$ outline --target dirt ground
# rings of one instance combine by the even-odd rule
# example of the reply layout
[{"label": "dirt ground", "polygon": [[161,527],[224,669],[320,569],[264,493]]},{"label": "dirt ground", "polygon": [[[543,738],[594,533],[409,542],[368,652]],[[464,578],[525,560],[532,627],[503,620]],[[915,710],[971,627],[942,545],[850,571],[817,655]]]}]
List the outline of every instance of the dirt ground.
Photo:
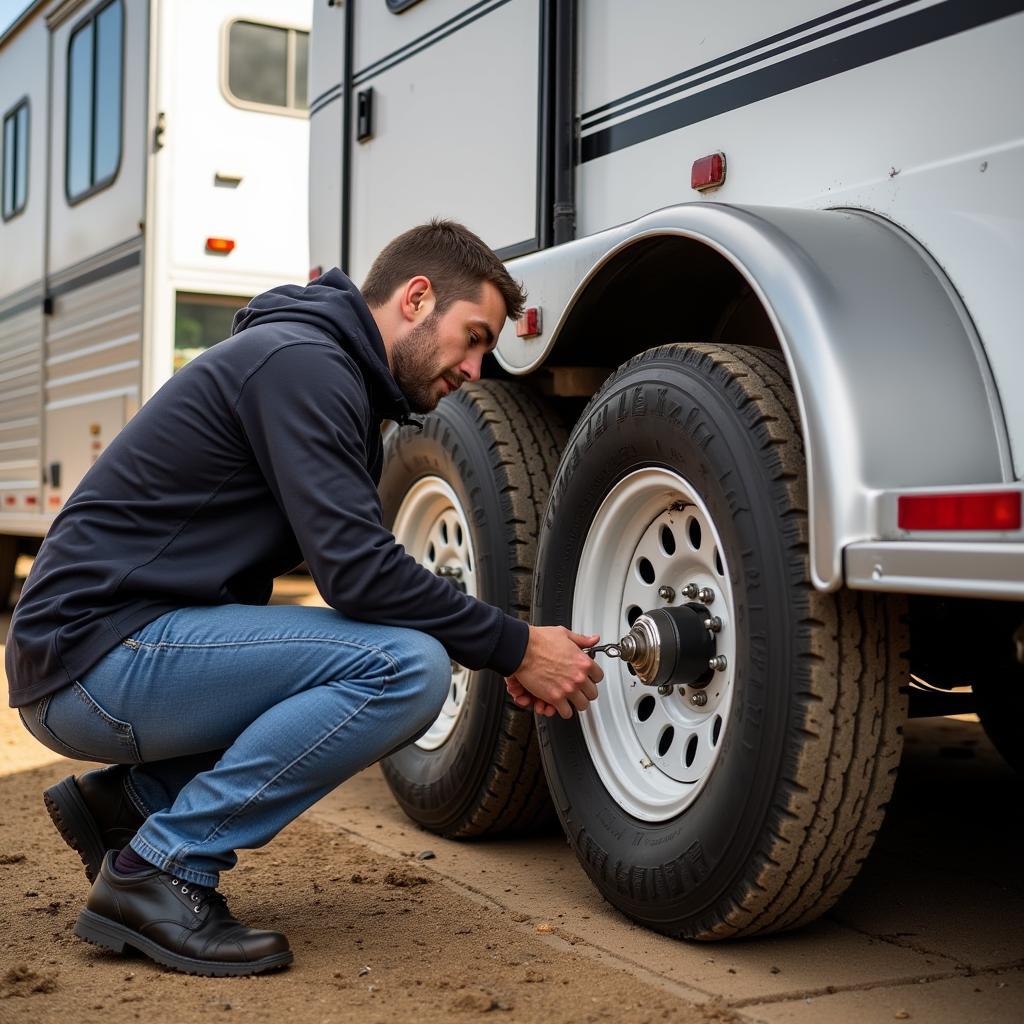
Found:
[{"label": "dirt ground", "polygon": [[0,889],[1,893],[0,1022],[78,1022],[137,1020],[173,1024],[206,1018],[314,1022],[438,1021],[471,1020],[488,1013],[514,1022],[633,1020],[697,1022],[734,1020],[733,1014],[710,1007],[696,1008],[617,970],[597,970],[589,959],[551,950],[540,938],[519,932],[507,915],[459,896],[411,857],[405,863],[371,852],[304,819],[292,824],[267,849],[244,852],[223,886],[234,912],[247,923],[283,930],[297,955],[294,966],[282,972],[242,979],[194,978],[170,972],[143,958],[116,956],[82,942],[71,933],[88,888],[79,860],[62,843],[42,809],[40,791],[69,770],[66,761],[0,778],[4,819],[0,828]]}]

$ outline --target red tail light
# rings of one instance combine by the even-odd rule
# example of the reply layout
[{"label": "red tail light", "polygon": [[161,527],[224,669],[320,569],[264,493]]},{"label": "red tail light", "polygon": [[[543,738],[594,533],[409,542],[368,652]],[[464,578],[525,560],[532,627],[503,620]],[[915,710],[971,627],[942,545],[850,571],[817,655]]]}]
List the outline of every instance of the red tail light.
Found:
[{"label": "red tail light", "polygon": [[923,531],[1013,531],[1021,528],[1021,493],[1016,491],[990,492],[901,496],[898,501],[898,524],[901,529]]}]

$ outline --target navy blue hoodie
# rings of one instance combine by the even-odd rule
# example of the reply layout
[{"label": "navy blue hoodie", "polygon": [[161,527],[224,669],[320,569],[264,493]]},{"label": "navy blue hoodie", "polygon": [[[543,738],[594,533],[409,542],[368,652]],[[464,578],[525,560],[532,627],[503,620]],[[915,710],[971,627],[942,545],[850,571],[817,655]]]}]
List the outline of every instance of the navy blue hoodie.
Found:
[{"label": "navy blue hoodie", "polygon": [[231,603],[267,604],[274,578],[305,560],[324,600],[351,619],[415,628],[439,639],[454,659],[472,669],[488,667],[509,675],[523,659],[528,625],[466,595],[416,563],[383,527],[376,485],[382,468],[381,421],[406,421],[410,410],[387,366],[384,344],[367,305],[351,281],[335,268],[307,286],[286,285],[261,294],[236,315],[232,337],[201,354],[163,386],[111,442],[56,517],[35,560],[10,626],[6,656],[11,706],[21,706],[76,681],[117,644],[160,615],[177,608]]}]

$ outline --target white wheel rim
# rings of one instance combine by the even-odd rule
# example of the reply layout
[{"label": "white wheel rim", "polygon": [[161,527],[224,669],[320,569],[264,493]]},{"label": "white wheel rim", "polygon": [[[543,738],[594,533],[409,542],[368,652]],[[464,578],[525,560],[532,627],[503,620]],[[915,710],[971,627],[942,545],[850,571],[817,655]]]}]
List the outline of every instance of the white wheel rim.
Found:
[{"label": "white wheel rim", "polygon": [[[678,815],[695,800],[711,774],[723,744],[734,688],[735,640],[733,595],[720,536],[700,496],[683,477],[665,468],[638,469],[618,482],[604,499],[586,536],[574,590],[572,628],[579,633],[599,632],[603,642],[615,642],[630,629],[629,609],[645,610],[686,602],[681,590],[690,582],[715,593],[709,610],[723,621],[716,638],[717,654],[726,656],[727,669],[716,672],[703,691],[708,703],[698,707],[691,700],[697,689],[679,686],[667,697],[638,681],[622,661],[597,655],[606,675],[599,687],[599,697],[580,717],[583,734],[594,765],[607,791],[623,810],[641,820],[659,823]],[[667,585],[676,593],[673,603],[658,594]]]},{"label": "white wheel rim", "polygon": [[[455,493],[448,483],[435,475],[418,479],[405,496],[395,518],[393,533],[400,544],[422,565],[434,572],[444,567],[453,572],[470,596],[477,597],[476,576],[477,561],[465,513]],[[466,698],[471,672],[453,661],[451,686],[443,708],[434,723],[416,742],[417,747],[429,751],[441,747],[451,735],[466,703]]]}]

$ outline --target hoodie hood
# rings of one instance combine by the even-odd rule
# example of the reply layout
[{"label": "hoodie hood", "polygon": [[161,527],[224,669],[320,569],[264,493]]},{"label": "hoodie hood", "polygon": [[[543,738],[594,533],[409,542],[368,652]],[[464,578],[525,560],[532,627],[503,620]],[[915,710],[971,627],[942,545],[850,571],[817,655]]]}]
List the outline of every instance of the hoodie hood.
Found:
[{"label": "hoodie hood", "polygon": [[352,281],[339,268],[333,268],[304,286],[292,284],[279,286],[255,296],[247,306],[236,313],[232,325],[232,336],[252,327],[279,322],[306,323],[328,334],[357,362],[364,374],[375,409],[382,418],[395,420],[400,423],[419,423],[410,417],[410,407],[389,369],[385,347],[377,325],[364,299]]}]

